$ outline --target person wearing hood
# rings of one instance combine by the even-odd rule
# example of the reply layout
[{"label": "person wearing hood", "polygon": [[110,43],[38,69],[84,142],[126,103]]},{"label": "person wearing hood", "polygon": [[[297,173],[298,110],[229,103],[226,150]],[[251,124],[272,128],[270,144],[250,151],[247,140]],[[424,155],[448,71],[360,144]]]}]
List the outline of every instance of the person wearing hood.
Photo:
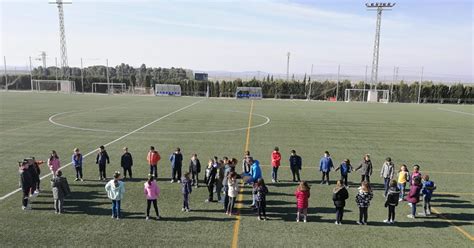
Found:
[{"label": "person wearing hood", "polygon": [[[258,180],[262,178],[262,173],[259,162],[258,160],[252,160],[254,159],[250,157],[249,159],[249,163],[251,164],[250,174],[251,176],[249,180],[253,185],[253,187],[254,189],[258,186],[257,185]],[[255,190],[253,190],[252,193],[252,203],[251,207],[255,208],[256,206],[256,195]]]},{"label": "person wearing hood", "polygon": [[348,192],[342,180],[338,180],[336,184],[336,186],[333,191],[333,195],[332,199],[336,209],[336,220],[335,224],[337,225],[341,225],[342,223],[343,216],[345,204],[346,199],[348,199]]},{"label": "person wearing hood", "polygon": [[381,170],[380,175],[384,180],[384,196],[385,198],[389,189],[389,185],[394,176],[394,163],[392,162],[390,157],[387,157],[383,165]]},{"label": "person wearing hood", "polygon": [[105,189],[107,193],[108,198],[112,201],[112,218],[116,218],[118,221],[120,218],[121,200],[123,199],[125,191],[125,187],[124,183],[120,179],[120,172],[116,171],[115,171],[114,175],[114,179],[110,180],[105,186]]},{"label": "person wearing hood", "polygon": [[52,151],[48,160],[47,163],[51,172],[54,178],[55,176],[56,178],[56,174],[60,167],[60,162],[59,157],[56,152],[57,151],[53,150]]},{"label": "person wearing hood", "polygon": [[396,223],[395,222],[395,209],[398,204],[400,195],[400,191],[398,187],[397,186],[397,181],[395,180],[391,180],[390,182],[388,191],[385,198],[385,207],[388,207],[388,218],[382,222],[392,224]]},{"label": "person wearing hood", "polygon": [[146,219],[147,220],[151,219],[150,218],[150,211],[152,203],[156,214],[156,218],[158,221],[161,217],[159,213],[159,209],[157,203],[157,198],[159,197],[160,193],[160,189],[156,182],[154,177],[153,174],[149,174],[147,182],[144,183],[144,193],[147,200]]}]

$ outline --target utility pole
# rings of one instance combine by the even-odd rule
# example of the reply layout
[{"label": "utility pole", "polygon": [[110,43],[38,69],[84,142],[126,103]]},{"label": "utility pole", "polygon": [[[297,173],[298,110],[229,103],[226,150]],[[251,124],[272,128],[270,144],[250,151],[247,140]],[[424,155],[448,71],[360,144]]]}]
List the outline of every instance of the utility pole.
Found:
[{"label": "utility pole", "polygon": [[365,70],[365,76],[363,92],[363,97],[362,101],[365,101],[365,95],[366,87],[368,76],[368,65],[366,65]]},{"label": "utility pole", "polygon": [[65,76],[64,74],[68,65],[67,51],[66,42],[65,28],[64,21],[64,13],[63,4],[72,4],[72,2],[64,2],[61,0],[57,0],[54,2],[48,2],[51,4],[56,4],[58,9],[59,21],[60,41],[60,46],[61,66],[63,74],[63,76]]},{"label": "utility pole", "polygon": [[417,103],[420,104],[421,90],[422,83],[423,79],[424,68],[422,65],[421,69],[420,82],[419,84],[418,97]]},{"label": "utility pole", "polygon": [[4,68],[5,84],[5,90],[8,91],[8,82],[7,67],[6,60],[6,56],[4,56]]},{"label": "utility pole", "polygon": [[340,63],[338,66],[337,80],[336,89],[336,101],[338,101],[339,88],[340,72]]},{"label": "utility pole", "polygon": [[84,82],[83,67],[83,60],[81,57],[80,61],[81,65],[81,83],[82,93],[84,93]]},{"label": "utility pole", "polygon": [[106,70],[107,84],[108,94],[110,94],[110,87],[109,72],[108,59],[106,59]]},{"label": "utility pole", "polygon": [[31,56],[29,56],[29,63],[30,79],[31,87],[31,91],[33,91],[33,86],[32,71],[32,63]]},{"label": "utility pole", "polygon": [[370,10],[376,10],[377,12],[376,29],[374,46],[373,53],[372,67],[371,72],[370,89],[372,89],[378,82],[378,72],[379,54],[380,36],[380,32],[382,12],[385,10],[391,10],[391,8],[395,6],[395,3],[365,3],[366,7]]},{"label": "utility pole", "polygon": [[287,55],[287,68],[286,77],[286,81],[289,81],[289,70],[290,56],[290,52],[288,52]]}]

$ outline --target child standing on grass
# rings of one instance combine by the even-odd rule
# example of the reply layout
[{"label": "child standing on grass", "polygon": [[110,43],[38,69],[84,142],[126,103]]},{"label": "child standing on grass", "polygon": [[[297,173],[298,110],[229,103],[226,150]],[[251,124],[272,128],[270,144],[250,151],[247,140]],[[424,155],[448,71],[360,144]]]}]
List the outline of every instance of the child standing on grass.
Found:
[{"label": "child standing on grass", "polygon": [[112,202],[112,218],[116,218],[118,220],[120,219],[121,201],[123,198],[125,192],[125,188],[124,184],[120,179],[120,172],[116,171],[115,171],[114,175],[114,179],[110,180],[105,186],[105,189],[107,193],[108,197]]},{"label": "child standing on grass", "polygon": [[161,158],[159,153],[156,151],[154,146],[150,146],[150,149],[147,155],[147,161],[150,167],[150,173],[148,173],[153,175],[155,179],[158,179],[157,172],[157,164]]},{"label": "child standing on grass", "polygon": [[431,215],[431,200],[433,193],[433,192],[436,188],[436,184],[432,181],[430,181],[430,179],[429,175],[424,175],[423,178],[422,194],[423,196],[423,210],[424,208],[423,214],[424,216]]},{"label": "child standing on grass", "polygon": [[341,176],[341,182],[342,180],[345,186],[345,187],[349,187],[348,184],[348,174],[352,171],[352,167],[349,159],[345,159],[335,171],[336,171],[340,170]]},{"label": "child standing on grass", "polygon": [[293,182],[300,182],[300,171],[302,168],[302,158],[298,155],[297,155],[295,150],[291,150],[291,154],[289,159],[290,167],[291,173],[292,171]]},{"label": "child standing on grass", "polygon": [[75,181],[81,180],[82,181],[83,181],[83,177],[82,166],[83,158],[78,148],[75,148],[72,157],[72,164],[74,167],[76,172],[76,176]]},{"label": "child standing on grass", "polygon": [[398,187],[400,191],[400,194],[399,201],[403,201],[405,198],[405,192],[406,184],[409,180],[409,173],[406,165],[404,164],[402,164],[398,173]]},{"label": "child standing on grass", "polygon": [[56,175],[56,174],[60,167],[60,162],[59,157],[54,149],[53,151],[52,149],[50,156],[48,160],[48,165],[51,172],[54,178]]},{"label": "child standing on grass", "polygon": [[99,180],[106,180],[106,164],[109,164],[110,162],[108,154],[103,145],[102,144],[99,148],[99,151],[96,157],[96,164],[98,164],[99,168]]},{"label": "child standing on grass", "polygon": [[216,162],[214,166],[216,167],[217,171],[215,183],[215,192],[217,197],[217,201],[220,203],[224,203],[223,199],[222,199],[221,195],[223,187],[224,178],[225,178],[224,164],[223,160],[219,160],[219,162],[217,157],[213,158]]},{"label": "child standing on grass", "polygon": [[235,200],[238,194],[239,188],[237,181],[237,174],[233,171],[229,173],[227,183],[228,187],[228,196],[229,198],[227,207],[226,212],[226,214],[230,216],[232,215],[234,210]]},{"label": "child standing on grass", "polygon": [[336,186],[333,191],[333,200],[336,210],[336,219],[335,224],[338,225],[342,225],[342,221],[344,212],[345,202],[347,198],[348,200],[348,192],[342,180],[338,180]]},{"label": "child standing on grass", "polygon": [[389,184],[389,188],[386,195],[385,203],[385,207],[388,207],[388,219],[387,219],[383,221],[384,223],[393,224],[395,223],[395,209],[398,204],[400,195],[400,191],[397,187],[397,181],[395,180],[391,180]]},{"label": "child standing on grass", "polygon": [[123,169],[124,180],[127,176],[127,171],[131,180],[132,178],[132,174],[133,158],[127,147],[124,147],[123,149],[123,153],[121,157],[121,166]]},{"label": "child standing on grass", "polygon": [[189,172],[191,173],[192,179],[192,186],[195,186],[197,189],[198,187],[199,182],[199,178],[198,176],[201,171],[201,165],[196,153],[192,155],[191,160],[189,166]]},{"label": "child standing on grass", "polygon": [[368,182],[364,181],[362,183],[358,193],[356,196],[356,202],[359,208],[359,221],[357,221],[357,224],[362,225],[367,225],[368,213],[368,209],[370,205],[370,203],[373,197],[373,194],[371,190]]},{"label": "child standing on grass", "polygon": [[387,157],[383,165],[381,170],[380,175],[384,180],[384,196],[385,198],[389,189],[389,185],[394,176],[394,165],[392,162],[390,157]]},{"label": "child standing on grass", "polygon": [[150,218],[150,211],[152,203],[157,217],[156,218],[158,221],[161,217],[160,216],[158,207],[157,202],[157,198],[159,197],[160,193],[160,189],[155,180],[155,177],[151,174],[149,174],[147,182],[144,183],[144,193],[147,200],[146,219],[147,220],[151,219]]},{"label": "child standing on grass", "polygon": [[411,214],[407,215],[408,218],[415,218],[416,216],[416,206],[419,201],[421,189],[422,188],[421,179],[419,176],[413,178],[413,183],[410,187],[410,190],[406,198],[406,199],[411,207]]},{"label": "child standing on grass", "polygon": [[320,160],[320,170],[322,173],[322,177],[321,184],[327,183],[325,184],[329,185],[330,184],[329,179],[329,173],[331,170],[331,168],[334,168],[333,162],[328,151],[325,151],[323,156]]},{"label": "child standing on grass", "polygon": [[275,147],[274,150],[271,155],[272,174],[272,181],[273,183],[278,182],[278,171],[280,164],[281,159],[281,155],[278,147]]},{"label": "child standing on grass", "polygon": [[56,176],[52,179],[51,180],[51,184],[54,202],[55,213],[60,215],[63,211],[64,199],[67,195],[69,195],[71,191],[70,190],[69,185],[66,178],[62,177],[62,171],[58,169]]},{"label": "child standing on grass", "polygon": [[182,186],[183,200],[183,204],[182,211],[190,212],[189,203],[189,196],[192,192],[192,185],[189,172],[186,172],[182,178],[181,180]]},{"label": "child standing on grass", "polygon": [[217,168],[212,165],[214,165],[214,161],[212,159],[208,161],[208,166],[206,169],[205,176],[204,180],[207,186],[209,194],[208,199],[204,202],[213,202],[213,196],[214,186],[216,178]]},{"label": "child standing on grass", "polygon": [[303,215],[303,221],[307,223],[307,214],[309,202],[310,194],[310,187],[307,182],[303,181],[301,181],[297,188],[295,192],[296,200],[297,198],[297,217],[296,222],[300,222],[300,215]]},{"label": "child standing on grass", "polygon": [[373,166],[369,154],[365,154],[363,160],[355,170],[355,171],[359,171],[360,170],[361,179],[361,183],[365,181],[366,182],[370,184],[370,177],[372,174],[373,170]]},{"label": "child standing on grass", "polygon": [[416,164],[413,167],[413,171],[410,178],[410,186],[414,184],[414,179],[417,177],[422,178],[422,176],[419,170],[420,170],[420,166]]},{"label": "child standing on grass", "polygon": [[32,208],[29,204],[29,199],[32,188],[34,183],[33,180],[32,176],[28,170],[29,166],[28,161],[23,160],[25,161],[19,163],[20,179],[21,189],[23,193],[22,200],[22,209],[24,210],[28,210]]},{"label": "child standing on grass", "polygon": [[256,187],[254,189],[254,193],[256,196],[256,200],[258,215],[257,219],[260,220],[267,220],[266,213],[266,196],[268,193],[268,189],[265,184],[263,178],[259,178],[261,179],[258,179]]}]

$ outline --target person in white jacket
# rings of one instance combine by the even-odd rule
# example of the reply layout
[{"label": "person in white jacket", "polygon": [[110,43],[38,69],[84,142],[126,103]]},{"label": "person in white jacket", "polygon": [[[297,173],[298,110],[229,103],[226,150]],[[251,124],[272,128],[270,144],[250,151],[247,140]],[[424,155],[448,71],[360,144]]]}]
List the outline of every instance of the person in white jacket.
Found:
[{"label": "person in white jacket", "polygon": [[112,200],[112,218],[120,219],[120,212],[121,200],[123,199],[125,191],[125,187],[124,183],[120,179],[120,172],[116,171],[115,171],[114,175],[114,179],[111,180],[105,185],[105,189],[107,193],[108,198]]},{"label": "person in white jacket", "polygon": [[228,183],[228,195],[229,199],[226,211],[226,215],[227,213],[230,217],[232,215],[234,206],[235,204],[235,200],[238,194],[239,188],[238,184],[237,179],[236,180],[237,174],[234,172],[230,172],[228,176],[227,185]]},{"label": "person in white jacket", "polygon": [[392,162],[390,157],[387,157],[383,165],[381,170],[380,175],[384,180],[384,197],[386,196],[389,189],[389,185],[390,181],[394,178],[394,171],[395,171],[394,167],[394,163]]}]

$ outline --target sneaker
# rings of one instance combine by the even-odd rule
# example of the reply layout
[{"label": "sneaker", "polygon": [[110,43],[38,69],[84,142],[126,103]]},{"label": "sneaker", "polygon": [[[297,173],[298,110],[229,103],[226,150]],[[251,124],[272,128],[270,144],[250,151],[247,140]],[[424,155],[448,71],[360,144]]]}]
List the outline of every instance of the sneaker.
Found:
[{"label": "sneaker", "polygon": [[390,225],[390,221],[386,219],[387,220],[383,220],[384,223],[389,223]]},{"label": "sneaker", "polygon": [[170,183],[174,183],[174,182],[173,178],[170,182]]},{"label": "sneaker", "polygon": [[300,219],[296,219],[296,222],[300,222]]},{"label": "sneaker", "polygon": [[185,208],[182,208],[181,211],[184,212],[185,210]]},{"label": "sneaker", "polygon": [[400,197],[399,202],[403,201],[402,197],[401,199]]},{"label": "sneaker", "polygon": [[84,181],[81,177],[80,180],[82,183]]},{"label": "sneaker", "polygon": [[161,216],[157,216],[156,219],[159,220],[161,219]]},{"label": "sneaker", "polygon": [[22,210],[27,210],[27,207],[23,206],[22,205]]},{"label": "sneaker", "polygon": [[272,183],[275,183],[276,182],[273,178],[272,181]]},{"label": "sneaker", "polygon": [[328,185],[330,185],[330,183],[328,182],[325,183]]},{"label": "sneaker", "polygon": [[208,198],[207,200],[206,198],[205,203],[207,203],[211,202]]},{"label": "sneaker", "polygon": [[321,181],[320,185],[321,183],[321,185],[325,183],[324,181]]},{"label": "sneaker", "polygon": [[338,225],[342,225],[342,222],[339,222]]},{"label": "sneaker", "polygon": [[113,219],[116,217],[113,215],[110,217]]},{"label": "sneaker", "polygon": [[336,225],[340,224],[336,221],[335,224]]},{"label": "sneaker", "polygon": [[395,221],[393,220],[388,223],[392,224],[395,224]]},{"label": "sneaker", "polygon": [[427,210],[426,214],[429,215],[431,215],[431,211],[429,210]]},{"label": "sneaker", "polygon": [[410,214],[406,216],[409,218],[415,219],[414,218],[416,217],[414,215]]},{"label": "sneaker", "polygon": [[75,178],[74,182],[75,181],[79,181],[79,178]]},{"label": "sneaker", "polygon": [[120,216],[119,218],[117,215],[116,220],[120,220]]},{"label": "sneaker", "polygon": [[302,221],[305,223],[308,221],[305,219]]},{"label": "sneaker", "polygon": [[176,181],[179,183],[181,183],[181,180]]},{"label": "sneaker", "polygon": [[408,206],[411,207],[412,207],[412,203],[408,203]]},{"label": "sneaker", "polygon": [[186,212],[190,212],[192,210],[188,208],[187,207]]},{"label": "sneaker", "polygon": [[259,217],[257,217],[257,220],[263,220]]},{"label": "sneaker", "polygon": [[363,223],[358,221],[356,223],[359,225],[363,225]]},{"label": "sneaker", "polygon": [[148,221],[150,219],[149,216],[145,216],[147,217],[144,219]]},{"label": "sneaker", "polygon": [[361,223],[364,225],[368,225],[368,223],[366,222]]}]

